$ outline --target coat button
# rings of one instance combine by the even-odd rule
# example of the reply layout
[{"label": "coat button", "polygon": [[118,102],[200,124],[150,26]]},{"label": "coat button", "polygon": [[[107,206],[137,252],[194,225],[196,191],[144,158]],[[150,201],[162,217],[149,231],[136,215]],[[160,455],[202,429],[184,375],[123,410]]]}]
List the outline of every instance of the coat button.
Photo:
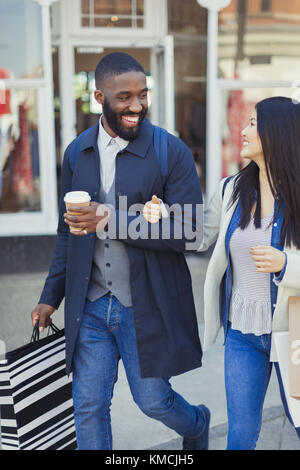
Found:
[{"label": "coat button", "polygon": [[275,221],[274,226],[274,227],[278,227],[276,226],[278,225]]}]

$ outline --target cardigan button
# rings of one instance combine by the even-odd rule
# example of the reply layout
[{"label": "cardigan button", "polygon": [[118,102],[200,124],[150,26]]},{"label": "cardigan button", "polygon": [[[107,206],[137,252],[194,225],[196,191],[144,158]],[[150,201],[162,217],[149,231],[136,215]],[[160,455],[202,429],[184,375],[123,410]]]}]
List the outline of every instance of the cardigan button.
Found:
[{"label": "cardigan button", "polygon": [[279,226],[278,225],[275,221],[274,226],[275,227]]}]

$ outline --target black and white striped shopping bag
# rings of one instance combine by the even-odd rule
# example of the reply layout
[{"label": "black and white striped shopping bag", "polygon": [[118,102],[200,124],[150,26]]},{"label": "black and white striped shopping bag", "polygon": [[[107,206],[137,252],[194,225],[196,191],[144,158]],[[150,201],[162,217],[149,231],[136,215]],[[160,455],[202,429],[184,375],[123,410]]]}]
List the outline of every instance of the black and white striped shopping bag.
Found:
[{"label": "black and white striped shopping bag", "polygon": [[76,442],[72,395],[72,379],[66,375],[65,366],[65,341],[64,330],[59,330],[52,324],[50,328],[53,334],[42,339],[38,339],[38,325],[35,326],[32,338],[30,343],[16,350],[6,353],[0,362],[0,402],[1,408],[0,417],[2,450],[71,450],[76,449]]}]

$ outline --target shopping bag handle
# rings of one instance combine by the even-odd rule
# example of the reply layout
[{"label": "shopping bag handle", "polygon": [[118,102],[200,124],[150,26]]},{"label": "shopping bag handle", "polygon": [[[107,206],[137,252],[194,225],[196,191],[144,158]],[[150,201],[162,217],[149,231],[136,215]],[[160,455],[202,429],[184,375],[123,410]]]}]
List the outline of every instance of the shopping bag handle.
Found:
[{"label": "shopping bag handle", "polygon": [[[33,328],[33,330],[30,343],[38,343],[39,341],[40,336],[39,325],[39,321],[37,320]],[[51,330],[52,333],[59,333],[62,331],[51,322],[48,328],[48,331],[47,336],[49,336]]]}]

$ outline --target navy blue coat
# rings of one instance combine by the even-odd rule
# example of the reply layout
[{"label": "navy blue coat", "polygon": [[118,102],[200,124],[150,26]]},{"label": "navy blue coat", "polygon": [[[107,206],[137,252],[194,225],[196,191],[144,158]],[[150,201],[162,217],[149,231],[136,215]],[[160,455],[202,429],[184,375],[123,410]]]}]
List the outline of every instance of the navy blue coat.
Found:
[{"label": "navy blue coat", "polygon": [[[130,264],[130,280],[141,373],[143,377],[170,377],[201,366],[202,351],[198,331],[190,274],[184,255],[186,239],[173,237],[166,241],[159,233],[158,239],[133,239],[129,237],[123,241],[126,246]],[[48,276],[39,303],[45,303],[57,308],[65,296],[66,365],[68,375],[72,369],[72,359],[82,316],[92,268],[95,237],[95,233],[80,237],[70,234],[68,225],[64,221],[65,206],[63,199],[65,193],[74,190],[88,191],[93,201],[99,201],[100,175],[99,155],[97,143],[98,123],[84,132],[81,142],[79,155],[73,173],[69,163],[70,151],[76,139],[66,149],[63,162],[59,220],[57,234],[57,242]],[[118,213],[118,196],[126,195],[128,199],[128,206],[138,203],[143,204],[155,194],[169,204],[202,204],[202,194],[192,155],[184,143],[172,135],[168,134],[168,177],[163,196],[163,189],[159,165],[153,147],[153,126],[145,119],[142,124],[139,137],[117,155],[115,187],[116,195],[116,212]],[[119,235],[119,226],[117,226],[117,238]]]}]

